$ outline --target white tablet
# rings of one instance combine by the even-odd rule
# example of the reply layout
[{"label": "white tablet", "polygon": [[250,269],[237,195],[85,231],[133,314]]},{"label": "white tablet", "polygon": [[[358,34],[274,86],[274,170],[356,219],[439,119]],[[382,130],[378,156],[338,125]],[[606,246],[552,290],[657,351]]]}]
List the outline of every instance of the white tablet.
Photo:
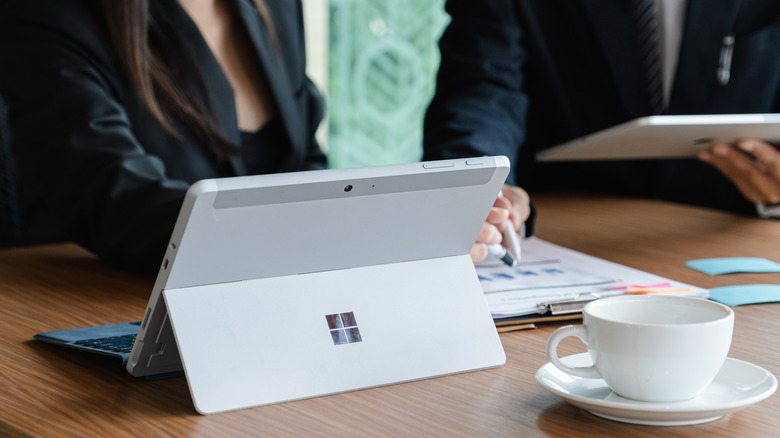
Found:
[{"label": "white tablet", "polygon": [[121,345],[132,344],[132,352],[122,356],[131,375],[148,376],[184,371],[196,410],[207,414],[500,366],[505,363],[505,355],[469,252],[510,169],[507,157],[479,157],[361,168],[337,169],[203,180],[192,185],[186,195],[142,322],[37,334],[37,340],[108,354],[121,351]]},{"label": "white tablet", "polygon": [[540,161],[618,160],[639,159],[693,158],[701,151],[709,147],[712,140],[731,142],[745,138],[759,138],[769,142],[780,142],[780,114],[720,114],[718,115],[666,115],[642,117],[539,152],[536,157]]}]

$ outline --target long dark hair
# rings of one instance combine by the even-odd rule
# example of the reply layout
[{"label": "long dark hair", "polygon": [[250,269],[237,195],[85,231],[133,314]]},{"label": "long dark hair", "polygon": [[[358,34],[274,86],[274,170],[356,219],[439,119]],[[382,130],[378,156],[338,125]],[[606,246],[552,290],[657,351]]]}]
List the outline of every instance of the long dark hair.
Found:
[{"label": "long dark hair", "polygon": [[[219,130],[204,80],[198,71],[193,59],[181,59],[188,57],[186,42],[176,28],[168,26],[163,32],[161,23],[165,18],[163,13],[156,13],[157,8],[155,0],[102,0],[102,5],[107,22],[112,44],[132,84],[145,106],[167,132],[179,136],[174,126],[174,119],[204,139],[209,148],[221,157],[237,153],[237,148],[222,136]],[[271,36],[275,35],[269,10],[263,0],[253,0],[262,20],[268,28]],[[188,62],[192,68],[182,68],[175,66],[178,61]],[[196,93],[189,92],[194,87]]]}]

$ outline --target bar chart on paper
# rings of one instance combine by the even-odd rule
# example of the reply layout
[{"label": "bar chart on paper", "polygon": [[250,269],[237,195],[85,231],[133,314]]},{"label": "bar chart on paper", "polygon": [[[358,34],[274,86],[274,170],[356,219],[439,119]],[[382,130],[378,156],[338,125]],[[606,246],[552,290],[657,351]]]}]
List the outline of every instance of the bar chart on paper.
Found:
[{"label": "bar chart on paper", "polygon": [[522,243],[522,260],[513,268],[497,260],[489,258],[477,265],[477,273],[494,319],[545,313],[550,303],[578,301],[588,301],[606,296],[622,294],[662,293],[702,297],[707,297],[707,290],[665,278],[591,256],[559,246],[532,236]]}]

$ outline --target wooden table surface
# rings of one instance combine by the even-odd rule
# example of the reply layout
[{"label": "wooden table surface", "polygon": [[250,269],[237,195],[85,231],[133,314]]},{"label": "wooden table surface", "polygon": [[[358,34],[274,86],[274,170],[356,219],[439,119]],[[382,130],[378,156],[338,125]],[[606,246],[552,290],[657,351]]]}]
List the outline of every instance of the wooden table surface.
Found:
[{"label": "wooden table surface", "polygon": [[[118,361],[32,341],[36,332],[141,319],[154,279],[113,270],[73,244],[0,250],[0,436],[495,436],[531,437],[536,436],[629,436],[633,437],[678,436],[780,437],[780,396],[776,395],[723,418],[702,425],[665,427],[632,425],[602,419],[569,404],[540,386],[533,375],[547,361],[544,346],[549,333],[564,323],[547,323],[534,330],[501,334],[508,360],[505,367],[208,416],[195,413],[184,377],[153,382],[129,376]],[[748,283],[780,283],[780,274],[744,274],[709,276],[683,266],[689,259],[731,256],[758,256],[780,261],[780,223],[651,201],[578,195],[546,195],[533,198],[539,209],[537,235],[543,239],[612,261],[705,288]],[[780,303],[737,307],[734,337],[729,356],[758,365],[780,376]],[[560,344],[560,355],[583,352],[585,347],[573,340]]]}]

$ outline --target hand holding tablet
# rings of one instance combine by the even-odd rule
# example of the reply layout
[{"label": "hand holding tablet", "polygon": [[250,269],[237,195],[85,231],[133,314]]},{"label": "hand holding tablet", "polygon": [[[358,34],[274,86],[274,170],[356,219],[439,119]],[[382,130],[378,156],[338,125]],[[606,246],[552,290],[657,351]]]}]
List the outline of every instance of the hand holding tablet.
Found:
[{"label": "hand holding tablet", "polygon": [[665,115],[644,117],[615,126],[545,150],[537,154],[538,161],[634,160],[643,159],[695,158],[699,153],[712,147],[714,143],[733,143],[745,138],[759,138],[769,143],[780,142],[780,114],[719,114],[717,115]]}]

